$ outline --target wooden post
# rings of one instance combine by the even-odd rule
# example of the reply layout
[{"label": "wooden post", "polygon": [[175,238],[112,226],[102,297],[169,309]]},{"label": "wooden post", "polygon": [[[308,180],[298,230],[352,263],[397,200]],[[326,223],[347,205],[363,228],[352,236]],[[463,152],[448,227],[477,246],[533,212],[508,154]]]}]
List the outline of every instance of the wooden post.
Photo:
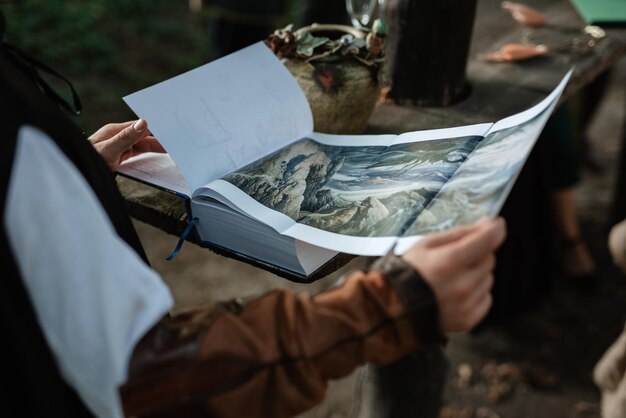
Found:
[{"label": "wooden post", "polygon": [[465,98],[469,92],[466,74],[468,55],[475,16],[477,0],[392,0],[390,7],[390,30],[387,54],[391,77],[391,86],[390,97],[400,104],[410,104],[420,106],[448,106]]},{"label": "wooden post", "polygon": [[436,345],[419,350],[390,365],[382,366],[367,366],[361,394],[358,418],[406,418],[410,417],[429,418],[439,418],[443,399],[443,395],[449,363],[441,346]]}]

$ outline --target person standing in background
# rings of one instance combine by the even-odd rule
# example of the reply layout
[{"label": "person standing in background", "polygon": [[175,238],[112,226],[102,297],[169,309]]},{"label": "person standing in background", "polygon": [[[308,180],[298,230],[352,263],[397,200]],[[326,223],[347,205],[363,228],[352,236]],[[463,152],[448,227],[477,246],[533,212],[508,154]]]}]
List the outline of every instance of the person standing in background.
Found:
[{"label": "person standing in background", "polygon": [[545,128],[540,137],[540,141],[545,141],[549,150],[552,162],[549,167],[549,176],[552,188],[552,196],[553,216],[557,235],[559,264],[562,273],[567,278],[575,281],[584,286],[594,286],[596,279],[595,275],[596,271],[595,263],[584,239],[579,223],[576,207],[575,195],[576,187],[581,179],[581,168],[578,145],[576,139],[574,120],[570,102],[566,102],[556,109],[548,121]]}]

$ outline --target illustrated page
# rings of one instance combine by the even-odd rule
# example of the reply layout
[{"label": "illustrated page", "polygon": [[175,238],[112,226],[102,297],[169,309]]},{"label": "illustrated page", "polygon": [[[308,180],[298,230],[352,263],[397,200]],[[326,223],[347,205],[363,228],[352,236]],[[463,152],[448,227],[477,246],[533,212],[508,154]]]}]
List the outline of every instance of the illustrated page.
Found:
[{"label": "illustrated page", "polygon": [[408,228],[483,138],[490,125],[477,125],[451,129],[416,133],[410,137],[413,142],[403,142],[401,136],[386,135],[376,136],[349,136],[313,134],[279,150],[210,184],[201,194],[206,195],[209,189],[226,199],[228,204],[289,236],[322,247],[344,252],[383,251]]},{"label": "illustrated page", "polygon": [[318,246],[342,252],[363,255],[382,255],[394,246],[397,253],[402,253],[421,237],[426,234],[473,222],[484,216],[496,217],[571,75],[571,70],[555,90],[540,103],[525,111],[492,124],[407,133],[397,136],[347,136],[313,134],[231,173],[208,185],[206,189],[227,200],[230,205],[268,225],[281,233]]}]

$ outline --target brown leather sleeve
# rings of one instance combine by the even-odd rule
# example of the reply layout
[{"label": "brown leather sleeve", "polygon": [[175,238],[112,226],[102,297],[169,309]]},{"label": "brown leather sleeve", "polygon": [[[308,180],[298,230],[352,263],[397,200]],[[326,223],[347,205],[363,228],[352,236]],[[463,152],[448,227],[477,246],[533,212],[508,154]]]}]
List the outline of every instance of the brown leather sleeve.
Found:
[{"label": "brown leather sleeve", "polygon": [[164,321],[141,341],[132,357],[129,379],[121,389],[124,408],[128,416],[147,416],[160,410],[159,416],[167,416],[167,411],[180,411],[180,407],[194,405],[197,412],[204,410],[218,417],[291,417],[313,406],[323,399],[328,380],[345,376],[364,363],[389,363],[405,355],[419,346],[415,331],[413,310],[407,307],[397,292],[379,271],[354,273],[342,286],[313,297],[284,290],[274,291],[243,306],[235,303],[220,306],[219,312],[203,313]]}]

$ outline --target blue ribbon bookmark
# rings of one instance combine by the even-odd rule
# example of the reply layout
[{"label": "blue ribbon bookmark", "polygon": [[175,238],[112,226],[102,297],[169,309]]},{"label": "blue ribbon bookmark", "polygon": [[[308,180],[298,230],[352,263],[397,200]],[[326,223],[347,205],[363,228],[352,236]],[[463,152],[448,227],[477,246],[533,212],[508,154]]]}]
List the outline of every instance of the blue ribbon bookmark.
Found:
[{"label": "blue ribbon bookmark", "polygon": [[198,217],[193,217],[183,232],[175,248],[171,254],[171,255],[167,257],[166,261],[170,261],[176,257],[180,251],[185,240],[191,231],[193,227],[198,220]]}]

